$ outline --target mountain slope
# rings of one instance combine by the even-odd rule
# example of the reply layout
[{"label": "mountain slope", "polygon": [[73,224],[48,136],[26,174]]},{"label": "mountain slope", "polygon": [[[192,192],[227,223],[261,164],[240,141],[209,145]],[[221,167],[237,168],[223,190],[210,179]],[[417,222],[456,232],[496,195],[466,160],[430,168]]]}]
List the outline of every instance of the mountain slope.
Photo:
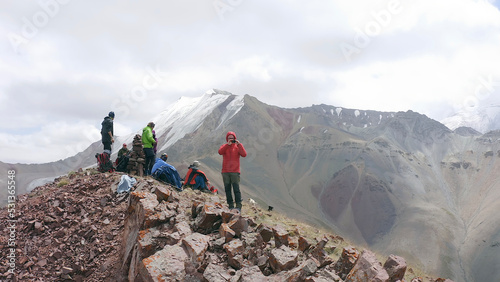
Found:
[{"label": "mountain slope", "polygon": [[[452,131],[442,124],[416,112],[387,112],[365,111],[321,105],[306,108],[288,109],[267,105],[248,95],[238,96],[216,89],[198,98],[181,99],[154,119],[159,140],[159,153],[168,152],[170,162],[184,176],[190,163],[198,159],[209,179],[223,191],[220,173],[221,158],[217,153],[218,147],[224,143],[227,130],[235,131],[249,155],[241,161],[242,170],[241,181],[244,199],[253,198],[262,206],[270,205],[298,219],[328,227],[360,244],[365,244],[385,254],[393,253],[403,256],[432,274],[449,277],[457,281],[495,281],[500,279],[496,266],[500,261],[500,217],[495,214],[500,208],[500,182],[496,173],[500,167],[500,135],[496,132],[480,135],[470,130]],[[98,144],[81,153],[82,165],[96,162],[93,154],[101,149]],[[117,144],[131,143],[133,135],[120,137]],[[75,162],[74,171],[81,165]]]}]

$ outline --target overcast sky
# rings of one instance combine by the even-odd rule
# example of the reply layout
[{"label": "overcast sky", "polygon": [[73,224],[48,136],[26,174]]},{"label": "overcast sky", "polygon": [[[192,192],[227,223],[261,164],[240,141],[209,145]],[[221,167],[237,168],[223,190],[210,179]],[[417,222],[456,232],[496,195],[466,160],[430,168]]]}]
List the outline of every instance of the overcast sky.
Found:
[{"label": "overcast sky", "polygon": [[271,1],[267,0],[97,1],[64,0],[18,1],[8,0],[0,3],[0,113],[0,161],[14,163],[37,163],[55,161],[75,154],[99,139],[100,123],[110,110],[116,111],[115,135],[125,135],[141,129],[147,122],[182,96],[197,97],[214,88],[228,91],[238,95],[249,94],[266,103],[282,107],[305,107],[322,103],[340,107],[386,111],[405,111],[411,109],[438,120],[483,103],[493,103],[500,86],[500,16],[498,0],[400,0],[349,0]]}]

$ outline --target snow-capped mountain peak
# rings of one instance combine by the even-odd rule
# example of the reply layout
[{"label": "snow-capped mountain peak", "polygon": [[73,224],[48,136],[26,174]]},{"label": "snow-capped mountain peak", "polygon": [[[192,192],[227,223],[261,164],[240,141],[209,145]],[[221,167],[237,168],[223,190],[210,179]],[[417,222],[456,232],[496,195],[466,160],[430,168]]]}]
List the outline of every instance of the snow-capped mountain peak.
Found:
[{"label": "snow-capped mountain peak", "polygon": [[499,129],[500,123],[500,104],[492,104],[484,106],[480,107],[472,111],[462,111],[442,120],[440,122],[452,130],[453,130],[459,127],[469,127],[474,129],[482,133],[485,133],[489,131]]},{"label": "snow-capped mountain peak", "polygon": [[218,91],[213,89],[208,91],[201,97],[182,97],[174,104],[152,120],[156,124],[155,129],[157,137],[167,134],[162,139],[167,141],[158,149],[161,151],[166,149],[173,144],[186,135],[195,131],[202,125],[206,117],[210,114],[218,107],[232,97],[232,100],[226,105],[225,110],[221,119],[220,124],[222,124],[233,117],[244,105],[244,96],[233,95],[228,92]]}]

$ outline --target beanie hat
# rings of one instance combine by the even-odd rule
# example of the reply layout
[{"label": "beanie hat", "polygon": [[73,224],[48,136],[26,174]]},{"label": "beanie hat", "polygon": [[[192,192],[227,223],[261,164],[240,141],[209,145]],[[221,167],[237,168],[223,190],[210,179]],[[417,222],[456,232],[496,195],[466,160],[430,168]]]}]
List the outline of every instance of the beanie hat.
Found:
[{"label": "beanie hat", "polygon": [[112,110],[111,112],[109,112],[108,116],[112,118],[116,117],[115,116],[115,114]]},{"label": "beanie hat", "polygon": [[168,156],[166,153],[163,153],[160,158],[165,161],[167,160]]}]

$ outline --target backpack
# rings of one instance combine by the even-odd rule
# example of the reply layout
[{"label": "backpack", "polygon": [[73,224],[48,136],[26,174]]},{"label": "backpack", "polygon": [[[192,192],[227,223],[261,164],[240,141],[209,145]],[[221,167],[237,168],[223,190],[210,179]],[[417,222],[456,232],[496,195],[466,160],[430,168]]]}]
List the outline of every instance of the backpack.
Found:
[{"label": "backpack", "polygon": [[97,168],[99,172],[113,172],[116,170],[115,169],[108,153],[105,152],[100,154],[98,152],[95,156],[97,160]]}]

